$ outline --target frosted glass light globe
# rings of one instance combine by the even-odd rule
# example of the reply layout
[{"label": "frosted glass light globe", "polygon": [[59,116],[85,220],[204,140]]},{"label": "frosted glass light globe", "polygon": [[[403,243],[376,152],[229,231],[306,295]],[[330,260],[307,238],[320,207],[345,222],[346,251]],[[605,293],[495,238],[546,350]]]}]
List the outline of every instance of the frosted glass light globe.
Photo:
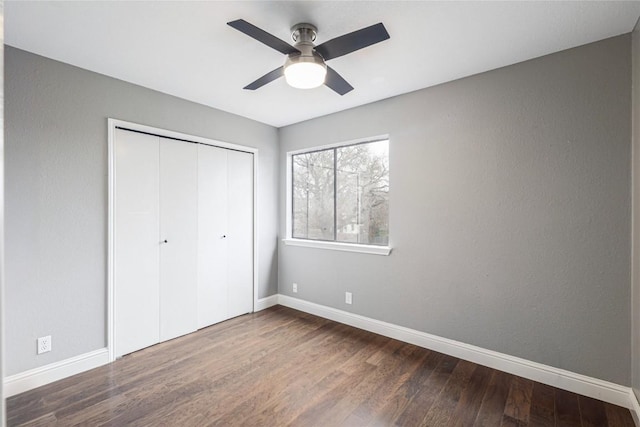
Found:
[{"label": "frosted glass light globe", "polygon": [[305,89],[315,88],[324,84],[326,75],[326,65],[316,62],[294,62],[286,65],[284,72],[287,83],[294,88]]}]

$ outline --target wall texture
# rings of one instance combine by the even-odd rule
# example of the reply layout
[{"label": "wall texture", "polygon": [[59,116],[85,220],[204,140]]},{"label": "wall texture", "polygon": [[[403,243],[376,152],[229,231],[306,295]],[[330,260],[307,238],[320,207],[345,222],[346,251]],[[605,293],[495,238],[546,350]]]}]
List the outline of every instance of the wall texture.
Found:
[{"label": "wall texture", "polygon": [[[291,283],[297,281],[299,298],[620,384],[630,385],[630,269],[631,37],[625,35],[280,129],[280,161],[283,165],[288,151],[381,134],[390,134],[390,226],[392,253],[388,257],[288,246],[279,246],[279,292],[291,296]],[[353,306],[344,305],[344,291],[353,291]],[[285,189],[285,170],[280,170],[280,189]],[[280,207],[284,213],[285,195],[281,190]],[[280,216],[281,235],[285,229],[284,217]]]},{"label": "wall texture", "polygon": [[640,401],[640,20],[632,33],[632,114],[631,118],[632,126],[632,194],[633,207],[632,214],[632,296],[631,342],[632,348],[631,360],[632,388]]},{"label": "wall texture", "polygon": [[[106,345],[107,199],[107,117],[115,118],[258,148],[259,276],[260,298],[277,292],[277,218],[278,166],[277,130],[273,127],[34,55],[7,46],[5,71],[6,165],[6,374],[10,375],[101,348]],[[52,335],[52,352],[36,356],[36,337]]]}]

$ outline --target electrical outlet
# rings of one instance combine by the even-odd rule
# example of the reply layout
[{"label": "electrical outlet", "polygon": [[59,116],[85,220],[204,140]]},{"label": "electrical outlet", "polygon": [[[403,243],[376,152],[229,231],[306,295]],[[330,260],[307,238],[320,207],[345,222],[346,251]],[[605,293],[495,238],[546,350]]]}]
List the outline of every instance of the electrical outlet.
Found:
[{"label": "electrical outlet", "polygon": [[345,295],[345,303],[348,304],[352,304],[352,293],[350,292],[346,292]]},{"label": "electrical outlet", "polygon": [[297,283],[293,283],[293,285],[292,289],[294,293],[297,293],[298,291],[298,285]]},{"label": "electrical outlet", "polygon": [[40,354],[51,351],[51,336],[44,336],[46,337],[41,337],[37,339],[37,354]]}]

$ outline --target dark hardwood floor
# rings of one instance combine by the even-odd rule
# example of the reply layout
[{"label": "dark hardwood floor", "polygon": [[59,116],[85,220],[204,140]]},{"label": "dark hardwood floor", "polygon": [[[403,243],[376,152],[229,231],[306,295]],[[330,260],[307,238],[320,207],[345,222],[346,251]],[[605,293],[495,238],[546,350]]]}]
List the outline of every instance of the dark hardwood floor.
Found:
[{"label": "dark hardwood floor", "polygon": [[148,425],[183,426],[230,425],[255,426],[466,426],[634,426],[630,412],[626,409],[501,372],[479,365],[279,306],[261,312],[236,318],[183,337],[148,348],[124,357],[111,364],[7,399],[8,425],[49,426]]}]

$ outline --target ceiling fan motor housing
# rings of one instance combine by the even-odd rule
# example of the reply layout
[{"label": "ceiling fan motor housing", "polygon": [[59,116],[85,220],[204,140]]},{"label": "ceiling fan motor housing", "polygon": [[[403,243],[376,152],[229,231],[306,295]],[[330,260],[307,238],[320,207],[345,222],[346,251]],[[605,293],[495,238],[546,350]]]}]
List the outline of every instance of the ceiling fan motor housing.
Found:
[{"label": "ceiling fan motor housing", "polygon": [[289,54],[285,62],[285,68],[295,63],[314,63],[320,65],[326,69],[326,65],[322,56],[315,51],[313,42],[315,41],[317,33],[317,29],[313,24],[305,23],[295,24],[291,29],[292,33],[292,38],[295,43],[294,47],[301,52]]}]

